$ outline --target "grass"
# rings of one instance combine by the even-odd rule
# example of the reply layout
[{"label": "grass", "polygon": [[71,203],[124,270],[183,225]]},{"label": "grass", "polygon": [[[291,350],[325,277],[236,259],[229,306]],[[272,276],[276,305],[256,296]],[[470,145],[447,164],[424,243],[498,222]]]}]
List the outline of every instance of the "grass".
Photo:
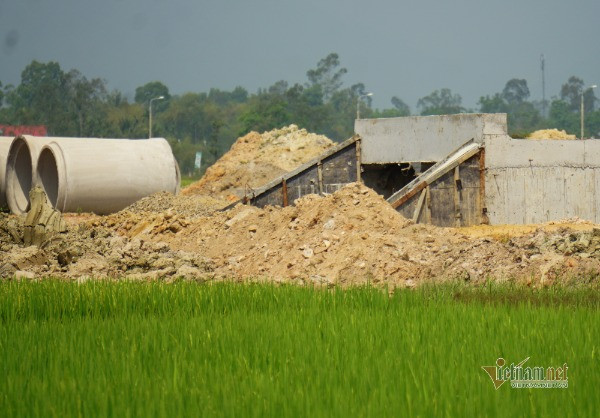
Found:
[{"label": "grass", "polygon": [[[398,291],[392,295],[370,288],[324,290],[287,286],[225,283],[206,285],[184,282],[174,284],[89,281],[83,284],[50,280],[42,282],[0,281],[0,416],[354,416],[359,415],[384,416],[531,416],[563,415],[596,416],[600,406],[600,314],[598,290],[560,288],[541,290],[504,287],[467,288],[455,285]],[[493,365],[499,356],[515,363],[531,355],[530,366],[569,365],[569,389],[513,389],[507,384],[496,390],[480,366]]]},{"label": "grass", "polygon": [[200,177],[198,176],[183,176],[181,177],[180,186],[182,188],[184,188],[195,182],[199,180]]}]

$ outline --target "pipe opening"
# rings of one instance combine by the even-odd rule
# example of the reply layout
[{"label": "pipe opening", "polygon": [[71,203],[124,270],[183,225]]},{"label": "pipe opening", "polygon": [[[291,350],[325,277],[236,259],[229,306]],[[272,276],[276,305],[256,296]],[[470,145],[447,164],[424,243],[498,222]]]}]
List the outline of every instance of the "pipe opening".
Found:
[{"label": "pipe opening", "polygon": [[29,202],[29,192],[32,186],[32,162],[29,148],[23,140],[17,140],[14,145],[14,149],[11,149],[9,157],[9,167],[7,171],[9,174],[6,180],[7,198],[9,205],[12,204],[11,210],[16,213],[24,213],[28,210]]},{"label": "pipe opening", "polygon": [[37,167],[37,175],[40,180],[42,188],[43,188],[52,206],[56,208],[59,186],[59,178],[56,160],[54,155],[50,148],[44,148],[40,154]]}]

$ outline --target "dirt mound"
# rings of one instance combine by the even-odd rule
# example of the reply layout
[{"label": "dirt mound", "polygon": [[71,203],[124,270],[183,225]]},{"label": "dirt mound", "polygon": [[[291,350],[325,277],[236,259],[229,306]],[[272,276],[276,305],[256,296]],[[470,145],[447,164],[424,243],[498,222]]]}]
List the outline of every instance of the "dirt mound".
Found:
[{"label": "dirt mound", "polygon": [[[600,229],[590,224],[573,220],[566,224],[553,223],[526,230],[520,229],[492,238],[478,230],[443,228],[414,224],[397,213],[380,195],[360,184],[349,184],[333,194],[322,197],[310,195],[297,199],[296,206],[259,208],[239,205],[229,211],[212,213],[208,216],[189,216],[170,210],[162,213],[144,210],[123,211],[109,216],[81,217],[79,224],[69,221],[69,232],[40,249],[18,245],[13,236],[21,234],[18,217],[3,215],[0,219],[0,278],[16,275],[37,277],[50,276],[66,277],[195,278],[284,281],[302,284],[349,285],[372,283],[376,285],[411,286],[430,280],[462,280],[480,284],[490,278],[548,284],[560,281],[596,280],[600,269]],[[579,226],[581,230],[570,229],[563,225]]]},{"label": "dirt mound", "polygon": [[545,129],[543,130],[538,130],[533,132],[525,138],[528,139],[546,139],[569,140],[573,140],[577,139],[575,135],[571,135],[566,133],[567,132],[563,130],[551,129]]},{"label": "dirt mound", "polygon": [[262,133],[252,132],[238,139],[227,153],[222,156],[215,164],[208,168],[203,178],[184,189],[182,193],[186,195],[203,194],[233,200],[243,196],[245,188],[255,189],[267,183],[277,177],[291,170],[316,157],[335,144],[325,136],[309,133],[304,129],[299,129],[295,124],[284,128]]},{"label": "dirt mound", "polygon": [[182,196],[180,195],[176,196],[167,192],[159,192],[139,200],[123,210],[122,212],[130,212],[136,214],[149,212],[156,213],[162,213],[168,211],[191,218],[201,216],[205,216],[223,208],[231,203],[226,200],[203,195]]},{"label": "dirt mound", "polygon": [[512,238],[520,237],[533,234],[539,231],[543,231],[547,233],[554,233],[561,230],[580,231],[590,231],[598,226],[591,222],[575,217],[556,221],[550,221],[545,223],[539,224],[509,225],[479,225],[459,228],[459,232],[473,238],[492,238],[499,241],[507,241]]},{"label": "dirt mound", "polygon": [[532,229],[512,237],[506,236],[498,240],[485,236],[471,237],[456,229],[415,225],[394,210],[378,195],[370,189],[358,184],[352,184],[329,196],[309,195],[297,200],[295,206],[283,208],[269,207],[263,209],[240,205],[229,211],[191,220],[172,215],[149,218],[140,216],[136,219],[113,216],[104,219],[104,224],[126,237],[168,244],[171,248],[205,256],[211,260],[214,274],[223,277],[345,285],[369,283],[392,286],[411,286],[426,280],[443,280],[459,278],[466,281],[481,282],[487,279],[537,281],[548,283],[600,271],[600,263],[592,244],[588,247],[580,246],[563,251],[561,246],[545,245],[571,235],[577,237],[593,234],[595,230],[573,231],[557,225],[547,229]]},{"label": "dirt mound", "polygon": [[116,231],[100,226],[92,226],[92,222],[81,224],[40,247],[21,245],[19,236],[23,228],[23,219],[12,216],[3,216],[0,221],[0,278],[17,277],[31,278],[36,277],[85,278],[127,278],[134,279],[184,277],[196,278],[209,277],[212,270],[210,261],[200,255],[172,249],[165,243],[144,241],[139,239],[130,239],[120,236]]}]

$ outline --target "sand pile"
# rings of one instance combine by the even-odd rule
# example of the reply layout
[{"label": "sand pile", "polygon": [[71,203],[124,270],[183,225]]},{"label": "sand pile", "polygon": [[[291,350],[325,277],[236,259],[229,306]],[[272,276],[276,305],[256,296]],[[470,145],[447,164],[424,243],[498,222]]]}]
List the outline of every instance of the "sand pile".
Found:
[{"label": "sand pile", "polygon": [[396,286],[412,286],[430,280],[462,280],[479,284],[491,278],[549,284],[556,281],[593,280],[600,271],[600,230],[591,225],[580,231],[564,228],[557,224],[546,230],[542,227],[510,236],[502,235],[494,239],[484,234],[469,236],[456,229],[417,225],[404,218],[371,189],[359,184],[350,184],[333,194],[323,197],[308,195],[296,201],[296,206],[259,208],[240,205],[229,211],[190,217],[169,210],[165,212],[127,211],[104,217],[81,218],[79,225],[70,224],[69,232],[43,248],[24,247],[14,241],[16,217],[6,216],[0,219],[0,276],[9,277],[18,271],[25,276],[91,277],[174,278],[181,276],[189,278],[285,281],[301,284],[345,285],[366,284]]},{"label": "sand pile", "polygon": [[122,212],[128,212],[140,214],[149,212],[154,213],[161,213],[169,211],[190,218],[208,215],[229,205],[231,203],[226,200],[204,195],[194,195],[188,196],[176,195],[166,192],[159,192],[141,199],[123,210]]},{"label": "sand pile", "polygon": [[545,129],[543,130],[539,130],[535,131],[528,135],[526,139],[546,139],[569,140],[573,140],[577,139],[575,135],[571,135],[566,133],[567,132],[563,130],[553,129]]},{"label": "sand pile", "polygon": [[181,192],[185,195],[203,194],[233,200],[243,196],[245,188],[255,189],[267,183],[277,177],[291,170],[316,157],[335,144],[325,136],[309,133],[304,129],[299,129],[295,124],[284,128],[262,133],[252,132],[238,139],[227,153],[208,169],[202,179],[186,188]]}]

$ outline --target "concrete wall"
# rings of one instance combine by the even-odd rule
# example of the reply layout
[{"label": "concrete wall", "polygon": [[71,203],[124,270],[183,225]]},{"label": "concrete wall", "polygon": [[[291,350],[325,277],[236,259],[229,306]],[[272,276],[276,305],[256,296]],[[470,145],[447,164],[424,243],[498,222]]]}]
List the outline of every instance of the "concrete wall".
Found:
[{"label": "concrete wall", "polygon": [[378,119],[360,119],[355,121],[355,132],[362,137],[362,164],[381,164],[407,162],[436,162],[441,160],[471,139],[481,143],[488,135],[507,135],[507,125],[506,114],[456,114],[458,115],[424,116]]},{"label": "concrete wall", "polygon": [[600,140],[527,140],[513,139],[507,136],[492,136],[485,139],[485,163],[486,167],[485,182],[486,205],[490,224],[520,224],[537,223],[568,218],[577,217],[594,222],[600,222]]}]

